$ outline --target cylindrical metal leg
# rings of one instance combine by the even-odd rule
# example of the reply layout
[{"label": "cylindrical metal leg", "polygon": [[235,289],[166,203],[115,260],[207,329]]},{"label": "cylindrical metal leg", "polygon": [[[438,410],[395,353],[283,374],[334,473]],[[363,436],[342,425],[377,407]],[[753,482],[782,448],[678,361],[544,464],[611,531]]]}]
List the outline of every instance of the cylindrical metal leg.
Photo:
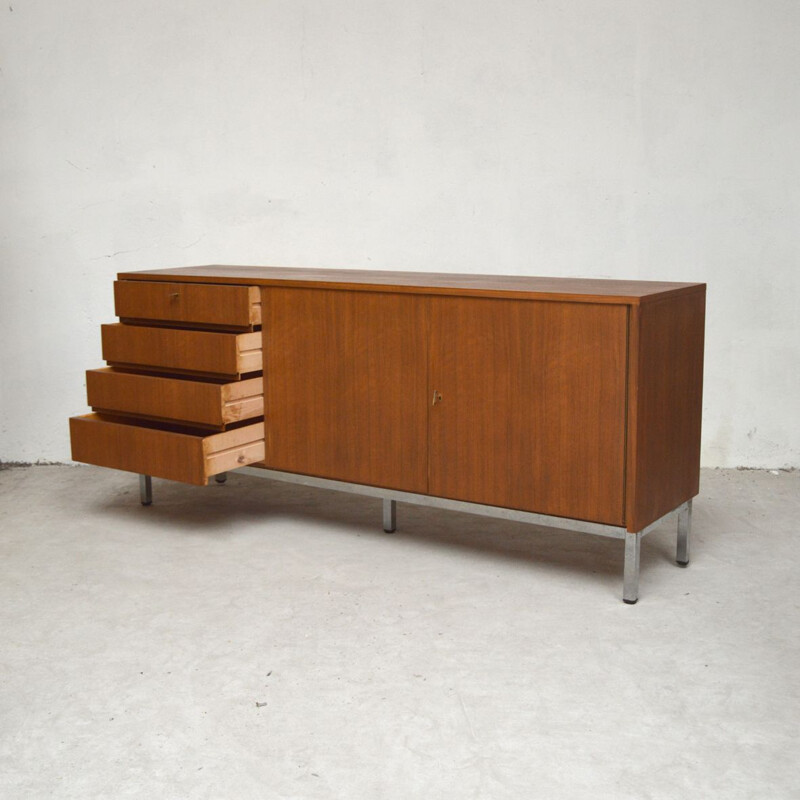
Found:
[{"label": "cylindrical metal leg", "polygon": [[623,599],[625,603],[632,604],[636,603],[638,599],[640,552],[641,536],[640,532],[633,533],[628,532],[625,536],[624,572],[623,585]]},{"label": "cylindrical metal leg", "polygon": [[140,499],[142,505],[147,506],[152,503],[152,480],[150,475],[139,474]]},{"label": "cylindrical metal leg", "polygon": [[384,498],[383,501],[383,530],[388,533],[393,533],[396,529],[396,501]]},{"label": "cylindrical metal leg", "polygon": [[223,484],[226,482],[227,478],[227,473],[223,472],[214,476],[214,480],[219,484]]},{"label": "cylindrical metal leg", "polygon": [[676,558],[677,563],[682,566],[687,566],[690,559],[690,541],[692,513],[692,502],[690,499],[684,509],[679,512],[678,519],[677,553]]}]

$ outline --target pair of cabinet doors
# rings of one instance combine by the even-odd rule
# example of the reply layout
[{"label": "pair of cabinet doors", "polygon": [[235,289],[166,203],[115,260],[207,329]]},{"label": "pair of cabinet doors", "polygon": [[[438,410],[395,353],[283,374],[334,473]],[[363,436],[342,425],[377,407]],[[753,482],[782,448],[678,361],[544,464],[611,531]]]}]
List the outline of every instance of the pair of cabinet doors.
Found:
[{"label": "pair of cabinet doors", "polygon": [[320,289],[270,288],[263,290],[266,463],[270,468],[408,491],[618,525],[624,520],[624,494],[628,309],[623,305],[443,296]]}]

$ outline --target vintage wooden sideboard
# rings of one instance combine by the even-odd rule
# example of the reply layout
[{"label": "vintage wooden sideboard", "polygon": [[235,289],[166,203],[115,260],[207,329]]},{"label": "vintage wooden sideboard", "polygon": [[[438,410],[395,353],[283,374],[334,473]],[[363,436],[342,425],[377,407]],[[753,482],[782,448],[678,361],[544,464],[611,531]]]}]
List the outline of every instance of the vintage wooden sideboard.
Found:
[{"label": "vintage wooden sideboard", "polygon": [[637,602],[641,538],[667,517],[678,516],[677,562],[688,564],[692,498],[698,493],[706,284],[262,267],[207,266],[122,273],[114,286],[117,323],[101,326],[104,368],[87,371],[88,403],[95,413],[70,419],[73,460],[140,473],[143,504],[151,501],[151,476],[201,485],[234,469],[277,479],[383,497],[385,531],[395,530],[396,501],[420,503],[624,539],[623,600]]}]

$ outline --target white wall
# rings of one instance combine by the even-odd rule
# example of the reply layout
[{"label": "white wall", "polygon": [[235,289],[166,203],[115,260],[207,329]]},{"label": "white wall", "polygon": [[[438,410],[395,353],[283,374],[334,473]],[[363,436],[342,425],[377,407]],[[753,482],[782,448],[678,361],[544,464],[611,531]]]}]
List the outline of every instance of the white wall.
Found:
[{"label": "white wall", "polygon": [[246,263],[708,281],[704,465],[800,466],[800,332],[798,325],[800,222],[800,4],[795,0],[493,0],[340,0],[336,2],[289,0],[57,0],[9,0],[0,11],[0,337],[0,460],[66,460],[69,455],[66,417],[85,410],[83,369],[101,365],[98,324],[113,319],[111,280],[119,270],[208,263]]}]

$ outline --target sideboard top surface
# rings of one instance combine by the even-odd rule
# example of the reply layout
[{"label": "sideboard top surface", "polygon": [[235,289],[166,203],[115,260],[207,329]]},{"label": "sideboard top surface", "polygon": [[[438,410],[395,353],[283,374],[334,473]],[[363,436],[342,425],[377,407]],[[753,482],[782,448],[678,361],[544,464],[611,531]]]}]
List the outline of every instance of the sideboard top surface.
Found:
[{"label": "sideboard top surface", "polygon": [[426,294],[507,297],[525,299],[580,301],[636,305],[671,296],[704,289],[706,284],[626,280],[415,272],[251,266],[208,265],[121,273],[117,276],[122,280],[206,282],[271,286],[321,288]]}]

